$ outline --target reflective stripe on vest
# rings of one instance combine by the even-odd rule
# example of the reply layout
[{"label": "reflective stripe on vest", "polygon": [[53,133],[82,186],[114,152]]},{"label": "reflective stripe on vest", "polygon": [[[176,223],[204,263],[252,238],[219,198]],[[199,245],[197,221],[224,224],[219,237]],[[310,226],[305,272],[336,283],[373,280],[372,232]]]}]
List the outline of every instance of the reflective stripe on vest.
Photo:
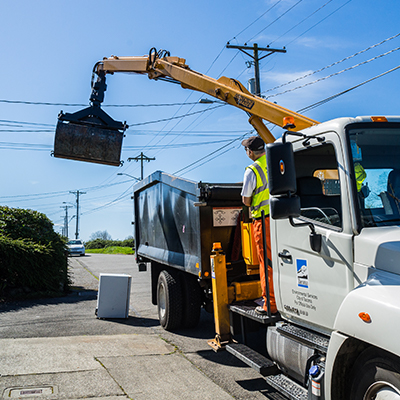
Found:
[{"label": "reflective stripe on vest", "polygon": [[266,163],[266,156],[264,155],[258,159],[251,165],[247,167],[251,169],[255,173],[256,177],[256,187],[253,192],[252,197],[252,201],[250,209],[252,214],[252,218],[257,218],[261,217],[261,211],[264,210],[265,216],[269,215],[269,196],[268,181]]}]

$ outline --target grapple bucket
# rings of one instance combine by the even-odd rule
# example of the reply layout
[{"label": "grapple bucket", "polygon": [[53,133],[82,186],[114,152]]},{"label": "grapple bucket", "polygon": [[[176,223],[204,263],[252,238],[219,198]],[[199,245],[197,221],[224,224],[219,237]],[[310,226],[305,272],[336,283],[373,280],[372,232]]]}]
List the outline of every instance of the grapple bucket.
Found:
[{"label": "grapple bucket", "polygon": [[61,112],[59,116],[55,134],[54,149],[53,153],[54,157],[118,166],[121,164],[120,158],[121,154],[122,142],[127,125],[120,122],[115,121],[102,110],[98,107],[92,106],[73,114],[65,114]]}]

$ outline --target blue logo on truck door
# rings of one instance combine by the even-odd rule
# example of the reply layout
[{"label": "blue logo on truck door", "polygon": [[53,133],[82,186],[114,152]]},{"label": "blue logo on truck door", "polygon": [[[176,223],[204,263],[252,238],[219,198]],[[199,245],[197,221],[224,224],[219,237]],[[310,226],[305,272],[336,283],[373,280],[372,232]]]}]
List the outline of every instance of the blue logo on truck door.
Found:
[{"label": "blue logo on truck door", "polygon": [[297,280],[297,281],[299,287],[308,288],[308,282],[309,284],[308,275],[308,269],[307,260],[303,259],[296,259]]}]

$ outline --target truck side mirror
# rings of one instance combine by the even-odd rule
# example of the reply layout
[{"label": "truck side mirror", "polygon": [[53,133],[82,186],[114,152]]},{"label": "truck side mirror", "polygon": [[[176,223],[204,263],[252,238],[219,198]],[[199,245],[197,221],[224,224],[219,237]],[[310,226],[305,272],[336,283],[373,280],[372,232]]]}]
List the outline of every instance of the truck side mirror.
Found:
[{"label": "truck side mirror", "polygon": [[268,176],[268,182],[270,194],[270,215],[272,219],[284,219],[289,218],[290,224],[295,227],[307,225],[311,229],[310,238],[310,246],[312,250],[319,253],[322,246],[322,236],[316,233],[314,225],[310,222],[298,223],[293,222],[293,218],[300,216],[301,208],[300,197],[295,194],[297,190],[296,177],[293,148],[290,142],[272,143],[267,145],[266,152]]},{"label": "truck side mirror", "polygon": [[293,148],[290,142],[284,143],[272,143],[267,145],[266,152],[269,190],[271,196],[270,201],[270,214],[272,219],[283,219],[291,217],[298,217],[300,214],[300,201],[299,197],[294,195],[297,189],[296,184],[296,178]]},{"label": "truck side mirror", "polygon": [[271,143],[266,145],[266,152],[268,176],[268,180],[269,190],[271,195],[287,195],[289,191],[293,195],[296,191],[296,176],[294,159],[293,148],[290,142],[284,143]]}]

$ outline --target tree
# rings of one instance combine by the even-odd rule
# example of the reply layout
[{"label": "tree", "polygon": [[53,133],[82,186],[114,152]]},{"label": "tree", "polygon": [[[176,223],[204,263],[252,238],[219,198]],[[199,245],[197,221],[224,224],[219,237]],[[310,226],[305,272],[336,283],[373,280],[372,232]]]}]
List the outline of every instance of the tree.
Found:
[{"label": "tree", "polygon": [[106,231],[108,230],[103,230],[105,231],[97,231],[91,234],[89,239],[92,241],[96,239],[111,240],[113,240],[112,239],[111,235]]},{"label": "tree", "polygon": [[0,206],[0,299],[8,297],[22,297],[29,294],[29,296],[55,294],[67,291],[70,280],[68,270],[67,251],[64,239],[54,231],[53,224],[46,215],[32,210],[18,209]]}]

